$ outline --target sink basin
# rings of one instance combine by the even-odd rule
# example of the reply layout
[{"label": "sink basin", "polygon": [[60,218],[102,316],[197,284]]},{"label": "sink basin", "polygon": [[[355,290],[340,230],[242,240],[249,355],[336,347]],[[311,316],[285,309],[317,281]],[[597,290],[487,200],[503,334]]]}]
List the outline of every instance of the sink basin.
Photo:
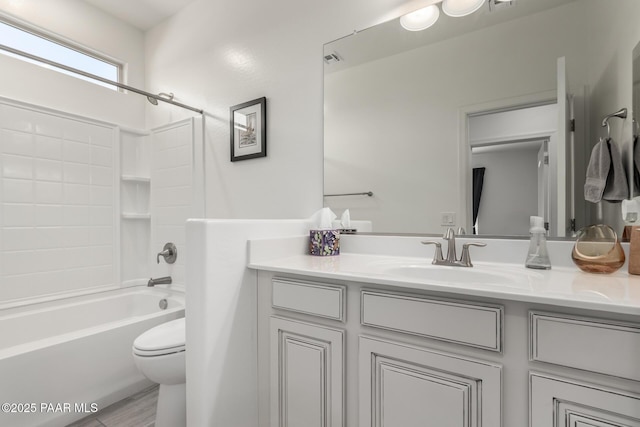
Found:
[{"label": "sink basin", "polygon": [[491,266],[457,267],[436,265],[426,262],[399,262],[378,264],[376,269],[382,274],[407,279],[422,281],[435,284],[470,284],[520,288],[529,287],[531,281],[538,273],[506,267]]}]

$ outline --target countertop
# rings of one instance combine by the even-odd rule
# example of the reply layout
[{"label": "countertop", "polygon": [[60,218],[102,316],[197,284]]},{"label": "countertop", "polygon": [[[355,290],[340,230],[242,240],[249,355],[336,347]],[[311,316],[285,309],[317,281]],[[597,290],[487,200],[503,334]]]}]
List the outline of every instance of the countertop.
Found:
[{"label": "countertop", "polygon": [[[439,267],[434,278],[421,277],[423,271],[430,268],[430,260],[423,257],[419,258],[352,253],[344,253],[337,256],[322,257],[306,255],[285,256],[276,258],[249,260],[248,268],[253,269],[307,276],[318,278],[350,281],[406,288],[524,302],[545,304],[623,314],[640,315],[640,276],[629,275],[625,267],[612,274],[588,274],[574,267],[554,267],[550,270],[533,270],[517,264],[485,262],[474,262],[474,267]],[[451,269],[462,270],[463,279],[451,280],[457,273]],[[397,266],[403,266],[405,274],[392,274]]]}]

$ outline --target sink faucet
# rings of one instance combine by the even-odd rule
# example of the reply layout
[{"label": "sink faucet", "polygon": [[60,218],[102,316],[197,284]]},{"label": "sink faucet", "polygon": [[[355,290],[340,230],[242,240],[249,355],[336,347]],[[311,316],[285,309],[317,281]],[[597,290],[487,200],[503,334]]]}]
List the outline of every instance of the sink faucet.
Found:
[{"label": "sink faucet", "polygon": [[172,280],[171,276],[165,276],[167,277],[155,278],[157,279],[150,278],[147,284],[148,287],[152,287],[156,285],[165,284],[171,284]]},{"label": "sink faucet", "polygon": [[443,256],[441,243],[436,241],[422,241],[421,243],[426,245],[431,244],[435,245],[436,247],[432,263],[435,265],[439,265],[463,267],[473,267],[470,257],[469,250],[469,246],[476,246],[483,247],[487,244],[478,242],[471,242],[463,244],[462,254],[459,260],[456,254],[455,233],[453,228],[448,228],[443,237],[443,239],[448,243],[446,260]]},{"label": "sink faucet", "polygon": [[446,260],[447,265],[451,265],[451,264],[456,262],[457,260],[456,252],[455,235],[453,228],[448,228],[444,234],[443,239],[448,242],[447,252],[447,256]]}]

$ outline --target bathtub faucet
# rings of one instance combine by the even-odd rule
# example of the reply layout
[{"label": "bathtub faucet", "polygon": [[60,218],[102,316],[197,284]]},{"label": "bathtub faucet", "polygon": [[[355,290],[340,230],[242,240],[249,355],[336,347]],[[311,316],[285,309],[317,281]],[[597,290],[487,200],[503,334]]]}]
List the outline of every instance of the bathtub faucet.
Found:
[{"label": "bathtub faucet", "polygon": [[148,287],[152,287],[156,285],[165,284],[171,284],[172,280],[171,276],[165,276],[167,277],[162,277],[154,279],[150,278],[147,284]]},{"label": "bathtub faucet", "polygon": [[162,251],[157,254],[157,263],[160,264],[160,257],[163,257],[166,263],[171,264],[175,263],[177,256],[177,248],[175,244],[168,242],[164,246]]}]

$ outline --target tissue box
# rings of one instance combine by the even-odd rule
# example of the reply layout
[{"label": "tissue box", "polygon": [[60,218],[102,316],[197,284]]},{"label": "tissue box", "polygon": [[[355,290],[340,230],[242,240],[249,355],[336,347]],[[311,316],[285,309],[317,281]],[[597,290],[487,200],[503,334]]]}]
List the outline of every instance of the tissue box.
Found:
[{"label": "tissue box", "polygon": [[310,230],[309,254],[316,256],[330,256],[339,255],[340,251],[340,232],[337,230]]}]

